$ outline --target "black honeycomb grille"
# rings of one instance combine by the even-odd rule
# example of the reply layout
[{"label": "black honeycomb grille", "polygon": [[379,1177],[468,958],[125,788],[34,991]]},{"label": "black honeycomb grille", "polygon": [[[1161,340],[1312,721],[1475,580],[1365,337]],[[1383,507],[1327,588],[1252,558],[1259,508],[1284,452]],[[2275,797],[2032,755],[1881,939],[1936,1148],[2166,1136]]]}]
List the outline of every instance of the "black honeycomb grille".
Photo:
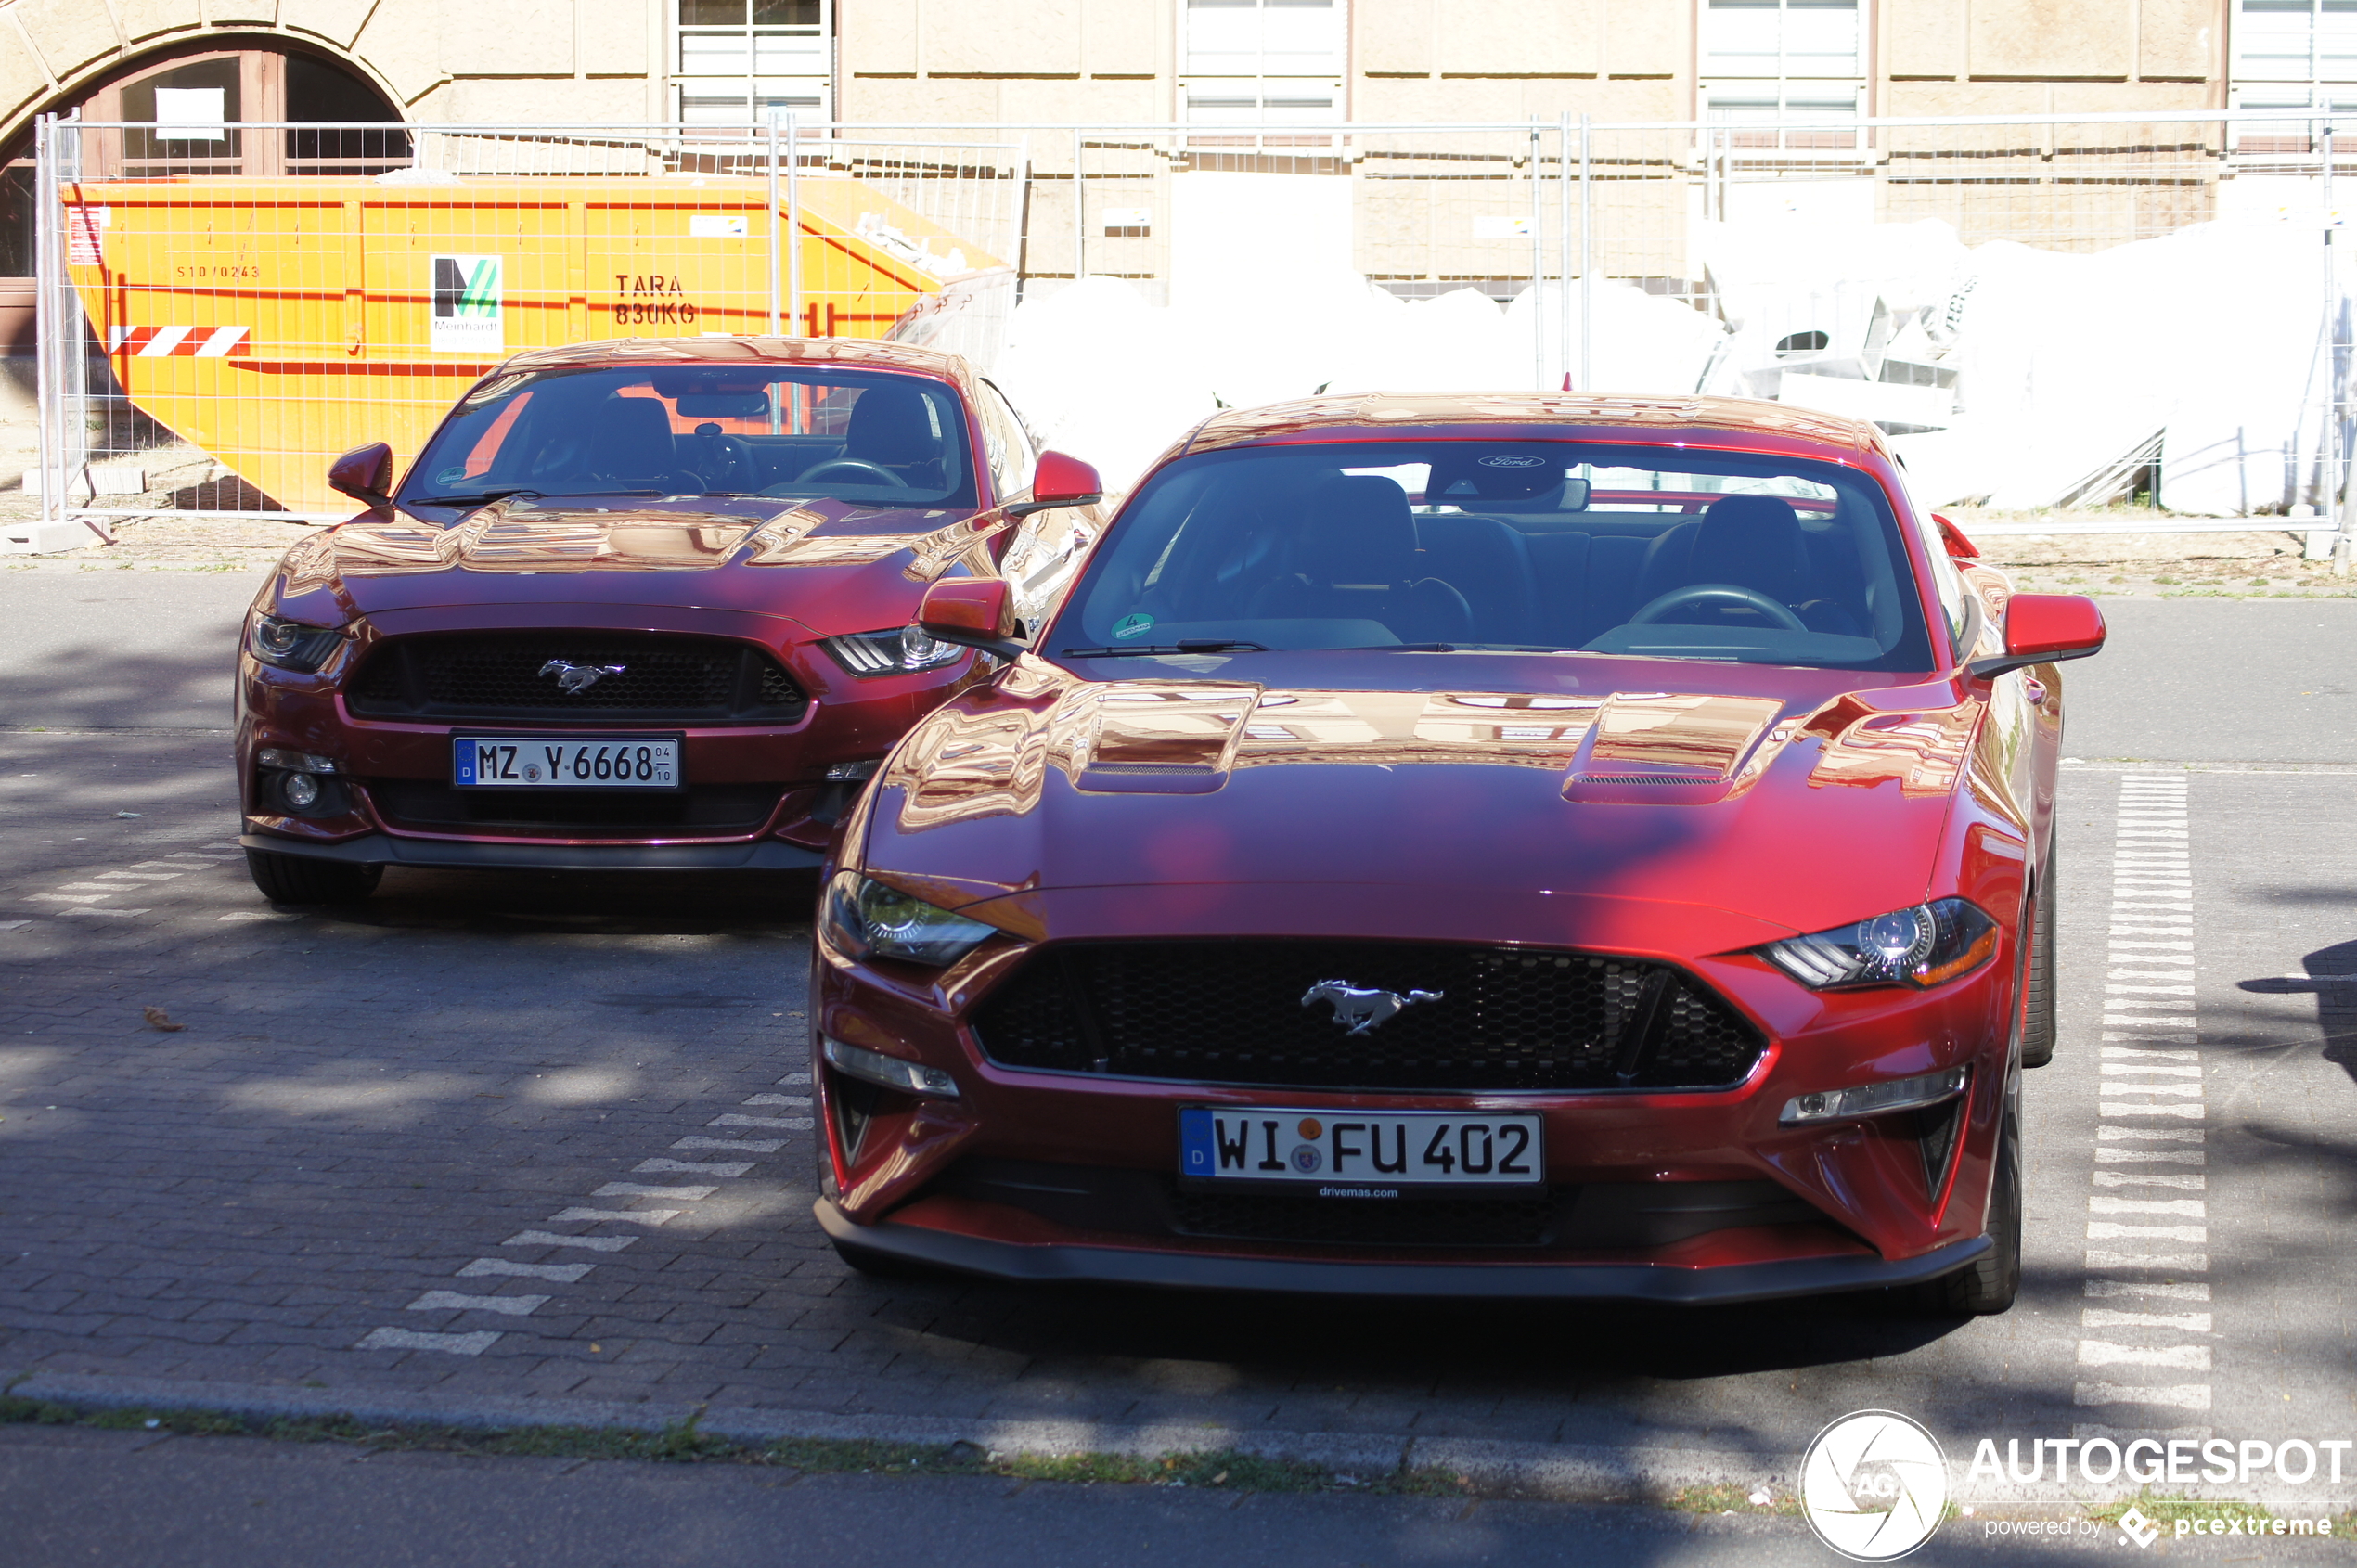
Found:
[{"label": "black honeycomb grille", "polygon": [[[807,707],[806,696],[785,670],[762,649],[725,639],[602,632],[431,635],[390,640],[377,648],[354,681],[346,699],[355,713],[383,716],[556,719],[583,716],[632,723],[794,722]],[[570,693],[561,689],[560,672],[543,673],[553,662],[602,668],[595,681]]]},{"label": "black honeycomb grille", "polygon": [[[1764,1047],[1757,1030],[1717,996],[1671,967],[1616,957],[1511,948],[1373,943],[1205,941],[1171,943],[1075,944],[1041,948],[977,1010],[975,1027],[986,1054],[1006,1066],[1217,1084],[1414,1092],[1723,1087],[1742,1081]],[[1329,979],[1400,993],[1433,991],[1440,999],[1408,1006],[1362,1035],[1347,1033],[1326,1002],[1302,1003],[1309,989]]]}]

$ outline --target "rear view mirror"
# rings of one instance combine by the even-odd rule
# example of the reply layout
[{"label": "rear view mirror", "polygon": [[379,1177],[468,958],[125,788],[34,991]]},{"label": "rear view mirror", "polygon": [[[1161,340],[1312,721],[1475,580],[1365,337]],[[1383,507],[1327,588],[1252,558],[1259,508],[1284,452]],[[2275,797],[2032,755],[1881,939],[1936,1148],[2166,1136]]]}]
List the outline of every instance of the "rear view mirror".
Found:
[{"label": "rear view mirror", "polygon": [[929,586],[921,602],[917,622],[921,630],[940,641],[976,648],[1010,660],[1025,649],[1009,637],[1011,601],[1008,583],[1002,579],[964,577],[938,580]]},{"label": "rear view mirror", "polygon": [[2004,625],[2005,653],[1977,660],[1969,666],[1972,676],[1984,679],[2035,664],[2088,657],[2101,650],[2108,632],[2098,605],[2085,596],[2014,594],[2007,602]]},{"label": "rear view mirror", "polygon": [[1030,500],[1003,507],[1006,515],[1018,518],[1055,508],[1091,505],[1102,499],[1102,483],[1097,471],[1091,465],[1060,452],[1042,453],[1036,467]]},{"label": "rear view mirror", "polygon": [[766,417],[769,411],[769,401],[764,391],[725,392],[683,392],[675,402],[679,417],[693,418],[756,418]]},{"label": "rear view mirror", "polygon": [[388,507],[392,504],[387,490],[390,484],[393,454],[388,444],[379,442],[356,448],[337,458],[328,469],[328,480],[331,489],[374,507]]}]

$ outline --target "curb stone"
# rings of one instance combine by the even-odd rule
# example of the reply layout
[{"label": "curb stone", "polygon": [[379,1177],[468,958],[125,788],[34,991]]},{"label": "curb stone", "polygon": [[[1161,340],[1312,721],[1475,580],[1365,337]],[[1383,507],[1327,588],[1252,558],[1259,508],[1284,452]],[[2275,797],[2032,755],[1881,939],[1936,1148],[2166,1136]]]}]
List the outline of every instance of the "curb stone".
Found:
[{"label": "curb stone", "polygon": [[1260,1457],[1314,1463],[1344,1474],[1387,1475],[1404,1468],[1439,1468],[1534,1498],[1575,1502],[1660,1501],[1685,1488],[1718,1485],[1791,1491],[1791,1459],[1720,1451],[1286,1432],[1178,1422],[1130,1424],[848,1414],[750,1407],[709,1407],[680,1401],[633,1403],[489,1397],[457,1399],[401,1391],[330,1391],[253,1384],[35,1372],[19,1378],[5,1391],[15,1397],[93,1409],[135,1407],[202,1410],[262,1420],[350,1419],[360,1421],[426,1423],[479,1430],[556,1426],[655,1432],[699,1416],[699,1431],[744,1443],[795,1438],[947,1446],[961,1439],[989,1451],[1053,1457],[1088,1452],[1149,1457],[1176,1451],[1227,1448]]}]

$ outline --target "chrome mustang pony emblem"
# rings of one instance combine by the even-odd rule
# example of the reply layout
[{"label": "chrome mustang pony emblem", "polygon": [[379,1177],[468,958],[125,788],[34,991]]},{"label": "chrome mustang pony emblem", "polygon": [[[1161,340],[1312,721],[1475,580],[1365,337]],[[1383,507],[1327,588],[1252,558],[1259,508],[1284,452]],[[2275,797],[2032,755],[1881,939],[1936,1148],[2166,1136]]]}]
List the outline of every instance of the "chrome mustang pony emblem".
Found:
[{"label": "chrome mustang pony emblem", "polygon": [[1412,989],[1404,995],[1382,989],[1356,987],[1342,980],[1322,980],[1311,987],[1300,1003],[1306,1009],[1321,1000],[1331,1004],[1335,1023],[1347,1025],[1348,1035],[1364,1036],[1410,1005],[1440,1001],[1445,993]]},{"label": "chrome mustang pony emblem", "polygon": [[627,667],[623,665],[577,664],[560,659],[553,659],[545,663],[537,673],[542,676],[557,675],[560,692],[567,695],[577,694],[587,690],[608,675],[621,675]]}]

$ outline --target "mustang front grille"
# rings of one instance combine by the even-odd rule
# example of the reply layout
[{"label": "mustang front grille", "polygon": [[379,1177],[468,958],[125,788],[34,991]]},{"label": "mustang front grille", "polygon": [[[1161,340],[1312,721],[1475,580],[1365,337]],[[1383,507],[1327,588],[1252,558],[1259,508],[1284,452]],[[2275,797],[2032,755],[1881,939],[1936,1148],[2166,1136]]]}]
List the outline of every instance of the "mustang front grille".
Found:
[{"label": "mustang front grille", "polygon": [[[389,639],[372,651],[346,692],[353,712],[370,716],[559,722],[584,717],[604,724],[793,723],[807,709],[807,696],[771,656],[750,645],[717,638],[620,633],[562,631],[431,635]],[[566,675],[551,664],[592,672],[587,681]]]},{"label": "mustang front grille", "polygon": [[787,786],[779,783],[690,784],[677,790],[459,790],[436,780],[382,778],[363,780],[376,807],[395,826],[429,829],[572,829],[586,836],[631,837],[683,833],[716,836],[751,834],[766,825]]},{"label": "mustang front grille", "polygon": [[[1621,1088],[1706,1089],[1733,1086],[1747,1074],[1765,1043],[1744,1018],[1701,983],[1666,965],[1616,957],[1517,948],[1379,943],[1204,941],[1058,945],[1041,948],[978,1009],[974,1026],[988,1057],[1005,1066],[1223,1085],[1411,1092],[1572,1091]],[[1310,995],[1330,981],[1412,999],[1359,1034],[1337,1022],[1337,1004]]]}]

